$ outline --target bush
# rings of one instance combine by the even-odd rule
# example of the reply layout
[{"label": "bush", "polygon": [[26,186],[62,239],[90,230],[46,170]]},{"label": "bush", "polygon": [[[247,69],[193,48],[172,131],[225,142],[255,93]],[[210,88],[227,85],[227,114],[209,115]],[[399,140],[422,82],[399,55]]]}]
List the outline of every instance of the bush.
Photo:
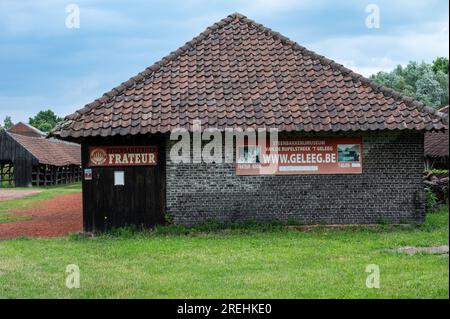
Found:
[{"label": "bush", "polygon": [[427,187],[425,188],[426,196],[426,213],[430,213],[434,212],[435,206],[437,202],[437,197],[433,190],[429,187]]},{"label": "bush", "polygon": [[287,225],[293,225],[291,226],[299,225],[300,223],[295,217],[291,216],[289,216],[287,220]]},{"label": "bush", "polygon": [[174,223],[174,219],[172,214],[170,213],[166,213],[164,217],[165,219],[165,224],[168,225],[172,225]]},{"label": "bush", "polygon": [[447,173],[450,171],[447,169],[431,169],[429,172],[436,174]]}]

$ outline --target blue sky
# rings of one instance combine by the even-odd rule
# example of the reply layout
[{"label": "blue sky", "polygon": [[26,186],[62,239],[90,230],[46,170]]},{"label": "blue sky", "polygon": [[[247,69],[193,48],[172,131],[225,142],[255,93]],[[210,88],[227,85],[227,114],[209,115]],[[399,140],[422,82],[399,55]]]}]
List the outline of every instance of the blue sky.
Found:
[{"label": "blue sky", "polygon": [[[380,70],[389,70],[398,64],[405,64],[411,60],[431,62],[436,56],[448,56],[449,47],[448,36],[448,0],[415,1],[411,0],[349,0],[345,1],[301,0],[210,0],[159,1],[77,0],[68,1],[46,0],[35,1],[0,0],[0,120],[11,114],[13,121],[25,121],[40,110],[50,108],[62,116],[71,113],[142,70],[154,62],[177,48],[215,22],[234,12],[238,12],[281,33],[304,46],[367,76]],[[80,7],[80,29],[69,29],[65,26],[66,6],[73,3]],[[372,3],[380,7],[380,28],[367,28],[365,22],[367,15],[365,7]]]}]

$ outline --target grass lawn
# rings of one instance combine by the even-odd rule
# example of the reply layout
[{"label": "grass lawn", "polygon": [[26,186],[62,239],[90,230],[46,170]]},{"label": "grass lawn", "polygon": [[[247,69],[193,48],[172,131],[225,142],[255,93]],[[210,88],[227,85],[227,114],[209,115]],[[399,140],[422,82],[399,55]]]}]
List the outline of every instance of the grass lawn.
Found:
[{"label": "grass lawn", "polygon": [[[188,235],[166,234],[161,231],[136,234],[122,237],[104,236],[93,238],[80,238],[76,236],[54,239],[21,239],[0,241],[0,298],[7,298],[449,298],[449,262],[448,255],[417,254],[413,256],[392,252],[393,248],[404,246],[427,246],[448,245],[448,206],[435,213],[429,214],[424,225],[403,229],[385,226],[375,229],[354,228],[343,230],[320,229],[304,232],[279,228],[263,231],[254,228],[225,230],[206,233],[195,232]],[[67,264],[76,264],[80,267],[81,288],[69,290],[65,285]],[[378,264],[380,271],[380,289],[368,289],[365,284],[368,274],[364,271],[368,264]]]},{"label": "grass lawn", "polygon": [[[55,197],[55,196],[72,193],[81,192],[81,183],[74,183],[70,184],[61,186],[41,187],[33,187],[33,189],[44,190],[40,193],[35,194],[19,199],[14,199],[10,200],[0,201],[0,223],[11,222],[19,220],[28,219],[25,217],[17,217],[7,213],[9,210],[18,209],[24,209],[28,208],[37,202]],[[25,189],[27,190],[31,188],[25,188],[17,187],[16,190]]]}]

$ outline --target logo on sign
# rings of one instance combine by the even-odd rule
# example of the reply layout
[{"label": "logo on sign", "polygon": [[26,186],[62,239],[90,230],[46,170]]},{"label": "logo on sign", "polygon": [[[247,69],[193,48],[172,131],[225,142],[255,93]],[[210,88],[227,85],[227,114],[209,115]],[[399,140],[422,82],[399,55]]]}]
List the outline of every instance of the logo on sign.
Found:
[{"label": "logo on sign", "polygon": [[103,149],[97,148],[92,151],[90,155],[90,162],[96,165],[101,165],[105,163],[107,158],[107,154],[106,153]]}]

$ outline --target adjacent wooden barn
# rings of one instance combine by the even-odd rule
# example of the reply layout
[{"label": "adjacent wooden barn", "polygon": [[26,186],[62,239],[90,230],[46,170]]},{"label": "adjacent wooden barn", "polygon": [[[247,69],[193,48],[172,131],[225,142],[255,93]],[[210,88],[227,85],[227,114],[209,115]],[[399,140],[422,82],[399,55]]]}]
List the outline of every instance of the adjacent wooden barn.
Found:
[{"label": "adjacent wooden barn", "polygon": [[[130,224],[148,227],[169,220],[179,224],[190,225],[212,219],[227,222],[250,220],[266,221],[275,219],[285,222],[293,220],[305,224],[368,224],[387,221],[397,223],[424,221],[425,193],[422,181],[424,132],[448,129],[448,119],[429,107],[375,83],[330,60],[239,14],[233,14],[216,23],[191,41],[112,90],[67,117],[65,121],[52,132],[53,136],[82,144],[84,230],[101,231]],[[271,129],[279,131],[278,139],[267,147],[253,144],[250,139],[229,149],[207,151],[211,137],[207,131],[200,139],[194,123],[200,123],[204,131],[213,130],[218,141],[229,131]],[[179,132],[186,132],[188,156],[181,161],[177,161]],[[212,153],[220,155],[212,161],[204,160]]]},{"label": "adjacent wooden barn", "polygon": [[[446,130],[442,132],[430,132],[425,134],[425,164],[427,169],[449,169],[449,132],[450,131]],[[449,106],[439,109],[439,112],[444,113],[448,118]]]},{"label": "adjacent wooden barn", "polygon": [[24,123],[19,123],[5,131],[0,132],[0,187],[47,186],[79,181],[81,177],[81,154],[80,145],[51,138],[47,138],[44,133],[29,125]]}]

